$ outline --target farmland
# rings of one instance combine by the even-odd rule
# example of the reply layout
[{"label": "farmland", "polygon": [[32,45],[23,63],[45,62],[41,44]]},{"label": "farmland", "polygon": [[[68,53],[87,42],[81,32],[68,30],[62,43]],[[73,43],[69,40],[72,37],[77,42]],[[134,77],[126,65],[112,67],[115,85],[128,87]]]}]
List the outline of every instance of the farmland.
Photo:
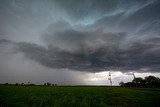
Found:
[{"label": "farmland", "polygon": [[116,107],[129,107],[127,106],[134,107],[140,106],[153,107],[159,107],[160,105],[160,89],[156,88],[157,89],[145,88],[136,88],[116,87],[95,86],[57,86],[53,87],[41,86],[6,86],[2,85],[1,87],[0,85],[0,107]]}]

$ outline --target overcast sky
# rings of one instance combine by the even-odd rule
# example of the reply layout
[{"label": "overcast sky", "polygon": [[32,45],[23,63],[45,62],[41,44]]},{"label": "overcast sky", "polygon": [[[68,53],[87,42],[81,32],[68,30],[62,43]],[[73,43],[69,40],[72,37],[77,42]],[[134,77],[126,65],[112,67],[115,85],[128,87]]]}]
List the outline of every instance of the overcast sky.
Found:
[{"label": "overcast sky", "polygon": [[132,80],[131,72],[135,72],[136,77],[142,77],[152,75],[160,77],[160,4],[160,0],[66,0],[0,0],[0,83],[11,82],[11,83],[22,82],[26,82],[31,81],[31,83],[42,84],[46,82],[56,83],[62,85],[109,85],[108,72],[110,71],[112,75],[113,84],[117,84],[122,81],[126,82]]}]

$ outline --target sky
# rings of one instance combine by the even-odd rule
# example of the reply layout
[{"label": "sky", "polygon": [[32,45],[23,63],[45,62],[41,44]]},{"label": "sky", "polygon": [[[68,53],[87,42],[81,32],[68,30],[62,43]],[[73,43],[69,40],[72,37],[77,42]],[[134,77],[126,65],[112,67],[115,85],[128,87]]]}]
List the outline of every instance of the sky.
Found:
[{"label": "sky", "polygon": [[146,76],[153,75],[160,78],[160,4],[160,0],[66,0],[41,0],[0,0],[0,83],[4,83],[8,82],[11,83],[26,83],[29,81],[36,84],[44,84],[45,82],[56,83],[60,85],[110,85],[108,78],[109,72],[111,72],[111,74],[113,85],[117,85],[122,81],[127,82],[133,80],[132,72],[134,72],[136,77],[140,77],[144,78]]}]

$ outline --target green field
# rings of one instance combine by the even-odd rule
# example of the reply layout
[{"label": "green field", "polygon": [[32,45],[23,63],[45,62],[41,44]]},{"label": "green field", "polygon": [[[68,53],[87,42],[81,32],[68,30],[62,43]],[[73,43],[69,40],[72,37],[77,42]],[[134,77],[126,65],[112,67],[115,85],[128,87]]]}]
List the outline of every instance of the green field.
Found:
[{"label": "green field", "polygon": [[34,86],[0,86],[0,107],[118,107],[136,107],[140,106],[145,107],[143,106],[150,107],[160,107],[160,89],[137,88],[133,88],[115,87],[111,87],[81,86],[60,86],[54,87]]}]

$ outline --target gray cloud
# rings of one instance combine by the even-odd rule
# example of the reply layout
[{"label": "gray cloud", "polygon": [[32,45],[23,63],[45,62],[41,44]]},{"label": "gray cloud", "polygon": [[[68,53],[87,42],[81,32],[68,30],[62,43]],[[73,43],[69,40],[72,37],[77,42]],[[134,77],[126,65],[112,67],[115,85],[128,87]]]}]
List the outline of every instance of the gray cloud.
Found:
[{"label": "gray cloud", "polygon": [[[80,0],[82,1],[69,0],[66,2],[65,2],[62,0],[55,0],[54,3],[59,7],[63,9],[69,14],[70,18],[77,20],[84,20],[93,17],[93,21],[95,19],[106,15],[107,16],[112,16],[118,14],[123,11],[124,12],[128,13],[132,13],[132,12],[141,8],[142,7],[152,3],[152,2],[155,2],[150,0],[145,1],[147,0],[136,1],[138,0],[127,2],[124,0],[116,1],[118,0],[112,0],[112,2],[111,2],[108,0],[103,0],[99,1],[95,0]],[[99,17],[96,17],[97,16]]]},{"label": "gray cloud", "polygon": [[[150,71],[158,72],[159,70],[160,58],[159,54],[160,50],[159,45],[160,47],[159,40],[160,38],[152,38],[145,41],[139,41],[131,42],[128,44],[124,44],[128,46],[124,47],[122,46],[123,42],[126,37],[126,33],[104,33],[96,31],[92,32],[82,32],[74,31],[70,30],[72,31],[67,31],[61,32],[59,36],[57,32],[55,35],[46,36],[44,36],[48,38],[48,40],[46,40],[48,44],[48,48],[35,44],[21,42],[17,43],[15,48],[18,52],[22,52],[27,58],[34,60],[43,65],[47,67],[54,68],[63,69],[65,68],[74,70],[79,71],[83,71],[96,72],[106,70],[119,70],[123,72],[131,71],[135,70],[145,72],[152,72]],[[77,40],[74,40],[74,35],[76,39],[77,38],[77,34],[79,38],[80,37],[77,42],[71,42]],[[4,44],[8,40],[3,40]],[[50,43],[60,44],[59,45],[55,45]],[[55,42],[54,39],[57,40],[58,43]],[[85,36],[85,39],[81,37]],[[96,35],[98,35],[98,39],[97,37]],[[92,38],[91,40],[89,39]]]},{"label": "gray cloud", "polygon": [[[6,52],[10,54],[16,55],[17,59],[14,59],[18,61],[24,56],[24,62],[30,60],[39,64],[42,68],[52,69],[58,72],[62,69],[65,72],[71,70],[72,72],[76,71],[80,73],[91,72],[98,72],[108,70],[127,72],[133,71],[138,72],[159,72],[160,70],[160,32],[160,13],[159,15],[160,8],[158,0],[136,0],[132,1],[120,0],[99,0],[101,1],[93,0],[68,0],[67,2],[64,0],[45,0],[47,1],[37,0],[32,1],[30,0],[4,0],[0,2],[0,49],[1,47],[0,56],[1,54],[0,60],[8,61],[8,57],[4,57]],[[4,71],[6,67],[4,65],[2,61],[0,63],[0,70]],[[27,72],[25,66],[23,70]],[[12,66],[11,62],[8,66]]]}]

